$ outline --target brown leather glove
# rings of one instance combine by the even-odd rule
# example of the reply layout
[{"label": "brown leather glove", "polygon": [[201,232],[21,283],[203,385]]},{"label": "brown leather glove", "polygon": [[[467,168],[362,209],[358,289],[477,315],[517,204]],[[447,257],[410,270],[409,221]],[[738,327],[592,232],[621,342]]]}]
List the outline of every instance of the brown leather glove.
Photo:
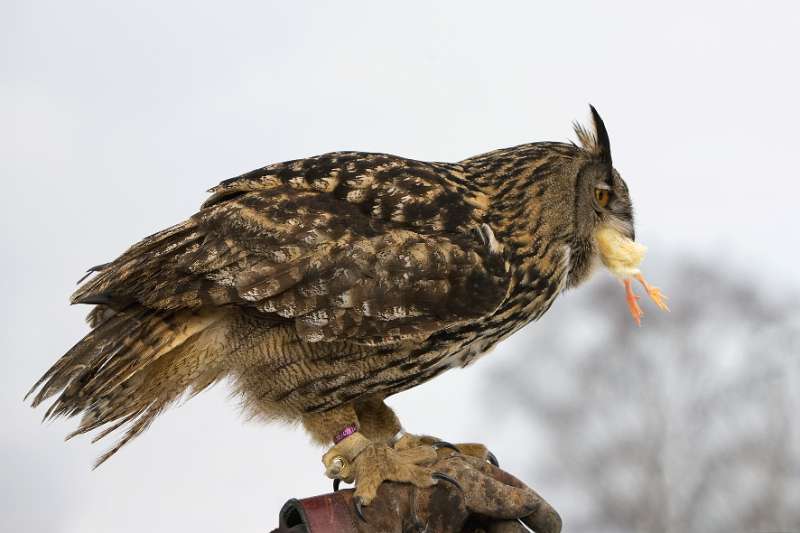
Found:
[{"label": "brown leather glove", "polygon": [[364,521],[359,517],[352,502],[352,490],[345,490],[301,500],[289,500],[280,512],[280,527],[272,533],[365,533],[369,532],[402,533],[419,532],[436,533],[477,532],[496,533],[528,532],[523,523],[538,533],[560,533],[561,520],[558,514],[542,497],[510,474],[480,459],[447,451],[441,451],[433,469],[457,481],[458,485],[442,480],[435,486],[423,489],[402,483],[384,483],[379,489],[376,499],[363,509]]}]

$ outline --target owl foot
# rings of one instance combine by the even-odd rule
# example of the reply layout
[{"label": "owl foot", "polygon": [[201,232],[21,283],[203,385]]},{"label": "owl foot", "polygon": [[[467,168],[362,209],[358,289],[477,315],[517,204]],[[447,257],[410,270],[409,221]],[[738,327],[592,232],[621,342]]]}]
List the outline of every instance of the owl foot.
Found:
[{"label": "owl foot", "polygon": [[[460,449],[451,443],[443,441],[436,441],[429,444],[433,449],[437,451],[444,448],[453,450],[456,453],[461,453]],[[433,472],[432,477],[448,481],[460,487],[457,481],[441,473]],[[500,466],[494,454],[487,450],[485,453],[489,462],[495,466]],[[339,478],[335,478],[333,482],[333,491],[338,492],[342,480]]]},{"label": "owl foot", "polygon": [[[422,445],[398,450],[381,443],[373,443],[359,433],[354,433],[337,444],[322,457],[326,468],[326,475],[337,480],[356,483],[353,500],[358,516],[364,518],[363,507],[369,505],[374,499],[381,484],[385,481],[406,482],[421,488],[429,487],[443,480],[461,488],[457,481],[445,474],[433,471],[429,466],[437,460],[436,450],[431,445]],[[338,488],[338,483],[334,482],[334,489]]]},{"label": "owl foot", "polygon": [[474,457],[489,462],[495,466],[499,466],[499,463],[495,455],[485,446],[479,443],[464,443],[454,444],[429,436],[420,436],[406,433],[394,444],[394,448],[400,450],[418,446],[430,446],[437,450],[451,451],[462,455]]}]

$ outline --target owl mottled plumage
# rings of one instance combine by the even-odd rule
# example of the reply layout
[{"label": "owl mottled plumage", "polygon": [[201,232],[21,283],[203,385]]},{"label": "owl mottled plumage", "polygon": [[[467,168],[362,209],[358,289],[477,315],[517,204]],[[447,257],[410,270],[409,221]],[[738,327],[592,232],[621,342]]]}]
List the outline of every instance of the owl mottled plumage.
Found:
[{"label": "owl mottled plumage", "polygon": [[[450,368],[466,365],[509,334],[542,315],[561,291],[586,279],[598,255],[593,233],[602,225],[611,225],[633,237],[631,207],[625,184],[612,168],[607,133],[594,109],[595,132],[577,129],[582,146],[563,143],[533,143],[487,153],[456,163],[427,163],[384,154],[340,152],[267,166],[219,184],[199,212],[184,222],[146,238],[97,271],[72,297],[72,303],[95,304],[89,318],[93,329],[36,383],[34,405],[60,393],[46,415],[83,415],[77,434],[104,427],[98,438],[119,427],[128,427],[125,436],[101,461],[146,428],[157,414],[187,392],[194,393],[229,375],[251,411],[267,418],[302,421],[315,439],[325,441],[344,423],[357,423],[365,435],[377,441],[391,437],[400,426],[382,398],[423,382]],[[608,205],[598,206],[593,194],[598,186],[613,193]]]},{"label": "owl mottled plumage", "polygon": [[349,339],[362,344],[381,345],[427,338],[431,333],[488,314],[500,304],[509,287],[508,266],[500,254],[493,255],[471,229],[484,213],[468,202],[481,193],[458,190],[455,171],[381,154],[337,153],[267,167],[213,188],[211,199],[189,221],[146,239],[110,265],[73,295],[73,303],[136,303],[158,310],[196,309],[231,305],[249,308],[292,324],[302,339],[310,342]]}]

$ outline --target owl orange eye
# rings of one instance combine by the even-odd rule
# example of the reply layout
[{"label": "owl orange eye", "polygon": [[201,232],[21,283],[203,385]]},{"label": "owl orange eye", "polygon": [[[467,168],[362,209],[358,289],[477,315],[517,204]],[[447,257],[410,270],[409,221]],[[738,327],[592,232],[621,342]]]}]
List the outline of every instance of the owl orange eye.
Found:
[{"label": "owl orange eye", "polygon": [[607,206],[609,199],[609,192],[607,189],[595,188],[594,193],[596,201],[600,208],[604,208]]}]

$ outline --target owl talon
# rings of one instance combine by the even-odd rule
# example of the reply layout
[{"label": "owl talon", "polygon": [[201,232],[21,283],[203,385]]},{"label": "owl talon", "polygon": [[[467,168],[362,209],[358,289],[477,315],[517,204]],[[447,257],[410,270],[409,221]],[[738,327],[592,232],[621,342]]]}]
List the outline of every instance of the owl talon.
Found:
[{"label": "owl talon", "polygon": [[499,467],[499,462],[496,456],[491,451],[487,451],[487,461],[491,464],[496,467]]},{"label": "owl talon", "polygon": [[464,490],[460,483],[455,479],[448,475],[440,472],[434,472],[431,476],[433,479],[446,481],[454,485],[455,485],[463,494]]},{"label": "owl talon", "polygon": [[438,451],[440,449],[445,448],[453,450],[457,453],[461,453],[460,449],[455,445],[451,443],[444,441],[437,441],[430,444],[434,449]]},{"label": "owl talon", "polygon": [[341,482],[341,479],[337,478],[333,480],[333,491],[336,492],[339,490]]},{"label": "owl talon", "polygon": [[363,503],[362,498],[358,496],[354,496],[353,501],[355,511],[360,520],[366,523],[367,521],[363,513],[363,508],[362,510]]}]

